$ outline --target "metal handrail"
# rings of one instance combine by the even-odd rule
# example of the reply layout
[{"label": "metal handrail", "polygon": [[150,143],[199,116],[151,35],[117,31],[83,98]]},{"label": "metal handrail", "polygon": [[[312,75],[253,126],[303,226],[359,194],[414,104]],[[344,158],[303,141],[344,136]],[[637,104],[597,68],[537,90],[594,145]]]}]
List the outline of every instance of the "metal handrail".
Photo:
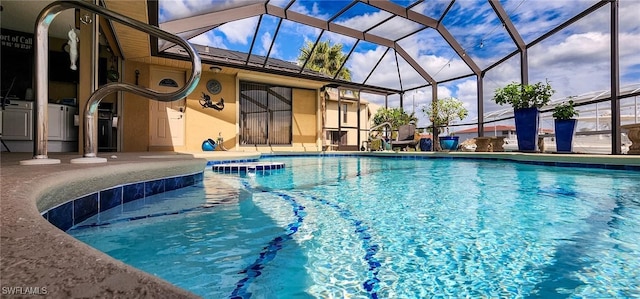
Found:
[{"label": "metal handrail", "polygon": [[392,132],[393,128],[391,124],[392,123],[386,122],[384,122],[369,129],[369,136],[370,136],[372,131],[374,131],[374,130],[386,125],[386,127],[387,125]]},{"label": "metal handrail", "polygon": [[47,137],[48,71],[48,28],[57,14],[67,9],[78,8],[94,13],[106,18],[182,46],[189,54],[192,64],[192,71],[190,77],[184,86],[176,91],[168,93],[160,93],[128,83],[114,82],[106,84],[92,93],[88,100],[84,115],[84,157],[96,157],[97,151],[95,144],[97,137],[97,130],[94,123],[94,119],[99,103],[105,96],[118,91],[124,91],[159,101],[168,102],[178,100],[187,96],[197,87],[202,71],[201,61],[194,47],[184,39],[161,29],[109,10],[103,7],[83,1],[56,1],[43,9],[36,20],[35,59],[35,78],[36,110],[35,125],[36,142],[34,142],[34,159],[47,159]]}]

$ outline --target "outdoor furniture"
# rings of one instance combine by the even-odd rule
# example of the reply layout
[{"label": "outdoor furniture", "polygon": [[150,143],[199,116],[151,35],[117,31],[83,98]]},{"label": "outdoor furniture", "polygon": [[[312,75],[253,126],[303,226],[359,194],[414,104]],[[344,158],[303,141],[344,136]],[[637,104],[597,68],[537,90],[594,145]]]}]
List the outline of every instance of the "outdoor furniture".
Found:
[{"label": "outdoor furniture", "polygon": [[494,136],[496,137],[491,137],[491,140],[490,140],[492,147],[492,151],[495,152],[503,152],[505,151],[503,146],[504,144],[504,142],[505,136]]},{"label": "outdoor furniture", "polygon": [[476,147],[475,152],[489,152],[489,146],[491,142],[491,138],[493,137],[476,137],[475,140]]},{"label": "outdoor furniture", "polygon": [[408,125],[403,125],[398,128],[398,134],[396,140],[390,142],[392,148],[400,147],[403,150],[407,150],[407,147],[411,147],[415,149],[419,142],[419,138],[417,141],[415,138],[415,131],[416,127],[413,123]]},{"label": "outdoor furniture", "polygon": [[627,154],[634,155],[640,155],[640,123],[636,124],[634,124],[622,125],[621,128],[627,130],[627,135],[630,140],[632,143],[629,147]]}]

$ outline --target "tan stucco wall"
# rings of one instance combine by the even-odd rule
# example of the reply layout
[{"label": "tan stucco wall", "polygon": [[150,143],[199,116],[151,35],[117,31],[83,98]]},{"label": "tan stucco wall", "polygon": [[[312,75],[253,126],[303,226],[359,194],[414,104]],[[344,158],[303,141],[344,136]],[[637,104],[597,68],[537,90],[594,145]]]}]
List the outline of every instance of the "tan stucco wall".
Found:
[{"label": "tan stucco wall", "polygon": [[300,89],[293,89],[293,118],[292,122],[293,128],[293,146],[310,147],[316,147],[318,138],[317,133],[317,124],[316,119],[317,115],[317,94],[316,90]]},{"label": "tan stucco wall", "polygon": [[[147,151],[149,144],[149,100],[140,96],[129,93],[123,93],[123,114],[121,117],[120,129],[122,133],[122,144],[121,151],[126,152]],[[139,69],[140,73],[138,83],[143,86],[149,86],[149,65],[141,62],[125,62],[123,76],[123,80],[128,83],[135,84],[135,71]]]},{"label": "tan stucco wall", "polygon": [[[228,149],[235,147],[236,139],[236,125],[237,119],[236,112],[238,107],[236,97],[236,84],[235,75],[217,74],[207,72],[202,75],[200,82],[197,87],[187,98],[187,107],[185,115],[186,119],[186,147],[187,151],[201,151],[201,146],[203,141],[209,138],[216,140],[220,132],[224,142],[224,147]],[[198,103],[204,91],[211,97],[212,102],[217,103],[221,98],[224,99],[224,109],[220,111],[210,108],[204,108]],[[206,88],[206,83],[212,79],[216,79],[221,83],[222,89],[220,93],[216,95],[210,94]]]},{"label": "tan stucco wall", "polygon": [[[318,106],[318,89],[321,83],[256,73],[246,74],[213,73],[208,71],[204,71],[197,87],[191,94],[187,96],[185,114],[185,147],[167,148],[167,150],[182,150],[190,152],[199,152],[203,141],[209,138],[217,140],[219,133],[224,140],[224,147],[229,150],[271,152],[276,150],[299,151],[315,151],[319,150],[320,131],[318,125],[320,114]],[[259,83],[264,83],[292,87],[293,91],[293,137],[291,146],[237,146],[238,131],[237,120],[239,112],[238,99],[238,83],[243,80]],[[123,108],[123,115],[121,119],[121,127],[123,131],[122,152],[141,151],[149,151],[149,100],[135,95],[124,93]],[[143,86],[149,86],[151,65],[145,63],[129,61],[125,62],[123,80],[130,83],[135,83],[135,69],[140,70],[139,84]],[[220,111],[209,108],[203,108],[199,102],[203,92],[210,94],[212,102],[217,103],[222,97],[224,100],[224,109]],[[211,95],[206,88],[206,83],[212,79],[218,80],[222,86],[222,91],[216,95]],[[185,70],[188,76],[189,71]]]}]

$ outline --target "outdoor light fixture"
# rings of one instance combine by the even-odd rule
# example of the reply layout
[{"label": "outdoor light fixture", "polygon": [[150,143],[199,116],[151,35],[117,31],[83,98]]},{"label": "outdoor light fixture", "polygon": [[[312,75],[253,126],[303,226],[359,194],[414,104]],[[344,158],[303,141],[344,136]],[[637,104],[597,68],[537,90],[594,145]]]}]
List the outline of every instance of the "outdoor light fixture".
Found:
[{"label": "outdoor light fixture", "polygon": [[211,66],[209,69],[214,73],[218,73],[223,70],[221,69],[223,68],[216,66]]},{"label": "outdoor light fixture", "polygon": [[87,14],[83,15],[85,16],[79,18],[80,22],[81,22],[86,25],[91,24],[92,22],[92,18]]}]

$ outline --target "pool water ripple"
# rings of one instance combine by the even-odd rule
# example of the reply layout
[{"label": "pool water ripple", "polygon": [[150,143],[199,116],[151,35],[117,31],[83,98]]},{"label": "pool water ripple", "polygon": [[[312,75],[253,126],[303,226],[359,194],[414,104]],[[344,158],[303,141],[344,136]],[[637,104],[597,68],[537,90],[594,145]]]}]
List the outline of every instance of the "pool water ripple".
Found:
[{"label": "pool water ripple", "polygon": [[[303,223],[305,214],[304,210],[304,206],[300,205],[292,196],[282,193],[272,192],[283,199],[292,206],[295,221],[287,225],[286,229],[287,229],[286,233],[271,240],[261,251],[258,258],[249,266],[239,273],[247,275],[236,283],[236,287],[232,292],[230,298],[241,298],[245,299],[250,298],[252,294],[247,291],[248,288],[255,278],[261,275],[261,271],[265,266],[268,263],[274,259],[277,253],[288,241],[292,240],[291,234],[292,235],[297,232],[299,228]],[[255,192],[248,182],[244,181],[243,184],[246,189]],[[265,190],[255,190],[258,192],[268,192]]]},{"label": "pool water ripple", "polygon": [[379,260],[375,256],[379,249],[379,245],[371,243],[371,236],[369,232],[369,228],[362,221],[355,218],[354,217],[353,213],[337,204],[331,202],[325,199],[319,198],[315,196],[308,196],[311,200],[319,202],[336,210],[342,218],[349,220],[355,228],[355,232],[362,241],[362,246],[365,252],[364,259],[368,265],[369,279],[364,282],[362,286],[369,294],[370,298],[378,298],[379,280],[378,275],[381,264]]},{"label": "pool water ripple", "polygon": [[[330,207],[336,210],[341,217],[349,221],[355,227],[354,231],[358,236],[363,244],[362,246],[365,252],[364,259],[368,265],[369,279],[363,282],[362,286],[370,296],[368,297],[374,299],[379,298],[377,292],[379,280],[377,276],[381,265],[379,260],[374,257],[380,247],[376,244],[371,244],[370,239],[369,228],[360,220],[354,218],[353,213],[337,204],[315,196],[308,196],[304,194],[296,194]],[[274,246],[270,243],[266,248],[276,250],[270,250],[266,253],[261,253],[260,258],[246,270],[249,275],[237,284],[238,286],[232,294],[232,299],[239,295],[242,298],[249,298],[251,295],[238,289],[244,289],[249,282],[250,278],[260,276],[259,271],[250,271],[256,268],[261,269],[264,264],[272,259],[265,259],[263,255],[270,254],[275,256],[277,250],[281,248],[282,237],[276,238],[278,246]],[[287,237],[297,231],[303,220],[301,216],[298,215],[298,211],[304,210],[304,207],[300,206],[292,197],[286,194],[253,187],[246,179],[241,182],[245,189],[257,192],[271,192],[283,198],[292,205],[294,213],[298,218],[297,222],[292,223],[287,226],[290,232]]]},{"label": "pool water ripple", "polygon": [[[237,297],[266,298],[536,298],[640,298],[640,208],[640,176],[637,172],[546,167],[505,162],[404,160],[369,158],[334,158],[273,158],[292,166],[284,171],[265,176],[255,175],[238,176],[205,174],[204,192],[186,193],[172,201],[191,202],[195,208],[210,200],[217,203],[206,209],[197,208],[188,212],[77,230],[74,235],[100,250],[207,298]],[[219,185],[228,185],[224,201],[215,194]],[[178,211],[191,208],[188,204],[176,204]]]}]

